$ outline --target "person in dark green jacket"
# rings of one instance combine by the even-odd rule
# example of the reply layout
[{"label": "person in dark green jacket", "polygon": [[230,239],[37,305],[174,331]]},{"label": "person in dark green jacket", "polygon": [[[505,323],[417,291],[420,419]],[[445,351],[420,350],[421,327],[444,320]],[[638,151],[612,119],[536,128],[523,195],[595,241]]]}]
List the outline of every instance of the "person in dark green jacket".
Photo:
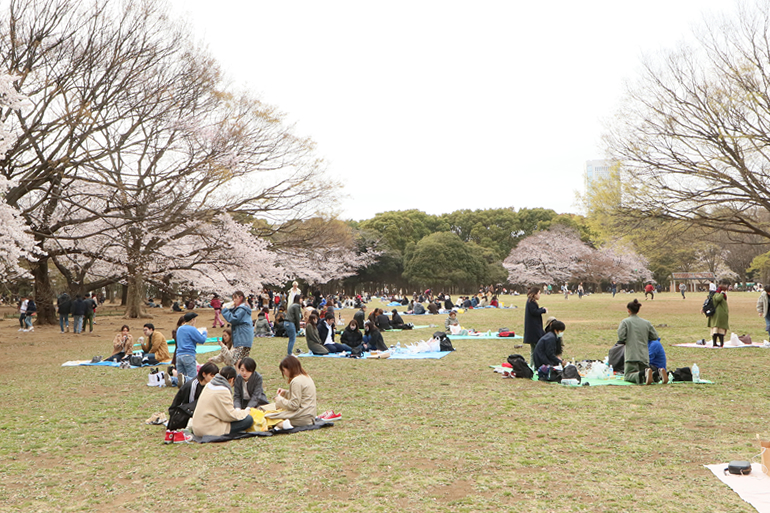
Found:
[{"label": "person in dark green jacket", "polygon": [[711,328],[712,340],[713,347],[723,347],[725,334],[729,328],[729,313],[726,293],[727,287],[722,283],[713,295],[712,298],[715,308],[714,316],[708,317],[708,321],[707,325]]},{"label": "person in dark green jacket", "polygon": [[653,372],[649,365],[649,357],[648,342],[660,338],[651,323],[637,316],[641,305],[636,298],[627,304],[628,317],[622,320],[618,329],[618,341],[625,344],[625,353],[624,376],[625,381],[640,384],[651,384],[653,380]]},{"label": "person in dark green jacket", "polygon": [[287,355],[291,355],[294,347],[297,332],[300,330],[300,325],[302,318],[302,308],[300,303],[301,299],[301,295],[294,295],[293,302],[289,307],[284,317],[284,325],[289,341],[288,339]]}]

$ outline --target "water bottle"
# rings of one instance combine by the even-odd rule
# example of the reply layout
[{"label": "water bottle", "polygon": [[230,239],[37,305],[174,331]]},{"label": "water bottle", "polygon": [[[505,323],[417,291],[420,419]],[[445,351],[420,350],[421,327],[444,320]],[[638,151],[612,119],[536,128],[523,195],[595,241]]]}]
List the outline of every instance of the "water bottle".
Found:
[{"label": "water bottle", "polygon": [[697,383],[700,382],[700,372],[698,367],[697,364],[693,364],[692,368],[691,369],[693,380],[693,382]]},{"label": "water bottle", "polygon": [[396,346],[396,352],[397,354],[402,352],[402,347],[399,340]]},{"label": "water bottle", "polygon": [[614,371],[612,365],[609,365],[608,368],[608,379],[613,379],[614,375]]}]

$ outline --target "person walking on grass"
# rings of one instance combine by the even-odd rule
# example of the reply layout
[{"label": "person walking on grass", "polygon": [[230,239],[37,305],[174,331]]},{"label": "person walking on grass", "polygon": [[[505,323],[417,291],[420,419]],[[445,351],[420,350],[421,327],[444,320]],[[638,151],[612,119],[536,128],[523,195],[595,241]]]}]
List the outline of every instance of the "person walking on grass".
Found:
[{"label": "person walking on grass", "polygon": [[19,316],[19,321],[20,327],[18,331],[22,332],[26,331],[26,321],[25,323],[27,309],[29,300],[25,297],[21,297],[18,308]]},{"label": "person walking on grass", "polygon": [[628,317],[622,320],[618,329],[618,342],[625,345],[625,353],[624,376],[625,381],[638,384],[651,384],[653,380],[653,371],[650,367],[648,341],[659,339],[657,332],[650,322],[637,316],[642,304],[635,299],[627,304]]},{"label": "person walking on grass", "polygon": [[684,282],[680,284],[679,289],[680,292],[682,296],[683,300],[687,298],[685,296],[686,290],[686,286]]}]

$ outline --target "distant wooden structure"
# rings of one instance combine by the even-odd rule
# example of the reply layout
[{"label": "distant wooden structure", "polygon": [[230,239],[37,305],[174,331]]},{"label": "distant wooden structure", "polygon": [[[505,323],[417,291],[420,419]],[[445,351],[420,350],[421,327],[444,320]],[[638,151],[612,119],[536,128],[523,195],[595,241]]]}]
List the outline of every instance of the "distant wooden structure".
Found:
[{"label": "distant wooden structure", "polygon": [[697,292],[697,286],[706,284],[710,281],[715,281],[716,277],[712,272],[673,272],[670,277],[670,292],[679,292],[679,283],[685,282],[688,292]]}]

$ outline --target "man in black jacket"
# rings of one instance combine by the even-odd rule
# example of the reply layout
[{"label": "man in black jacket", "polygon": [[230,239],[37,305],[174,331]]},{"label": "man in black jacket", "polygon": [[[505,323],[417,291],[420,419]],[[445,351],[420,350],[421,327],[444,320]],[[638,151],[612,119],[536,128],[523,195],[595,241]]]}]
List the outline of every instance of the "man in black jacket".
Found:
[{"label": "man in black jacket", "polygon": [[76,335],[82,333],[83,327],[83,322],[86,311],[86,304],[80,295],[77,295],[75,300],[72,304],[73,326],[73,330]]},{"label": "man in black jacket", "polygon": [[60,327],[61,333],[65,333],[65,325],[66,327],[66,332],[69,332],[69,316],[71,312],[72,302],[70,296],[65,292],[58,296],[57,301],[57,312],[59,316]]}]

